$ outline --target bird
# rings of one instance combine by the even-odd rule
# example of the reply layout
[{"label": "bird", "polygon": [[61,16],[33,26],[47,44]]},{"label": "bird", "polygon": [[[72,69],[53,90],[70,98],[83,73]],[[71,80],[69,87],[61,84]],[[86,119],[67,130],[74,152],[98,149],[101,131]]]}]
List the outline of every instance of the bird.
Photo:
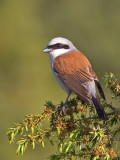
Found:
[{"label": "bird", "polygon": [[59,85],[60,85],[67,94],[67,97],[63,106],[60,107],[60,114],[66,114],[65,110],[67,101],[71,94],[71,93],[75,93],[81,100],[83,102],[87,104],[92,104],[95,108],[97,112],[99,119],[104,121],[108,120],[108,117],[104,109],[97,96],[96,90],[96,86],[97,86],[99,93],[104,100],[105,100],[105,95],[97,77],[94,71],[93,70],[91,65],[89,61],[84,54],[77,49],[70,40],[67,39],[62,37],[56,37],[49,41],[46,48],[42,50],[44,53],[48,53],[50,60],[50,65],[54,76]]}]

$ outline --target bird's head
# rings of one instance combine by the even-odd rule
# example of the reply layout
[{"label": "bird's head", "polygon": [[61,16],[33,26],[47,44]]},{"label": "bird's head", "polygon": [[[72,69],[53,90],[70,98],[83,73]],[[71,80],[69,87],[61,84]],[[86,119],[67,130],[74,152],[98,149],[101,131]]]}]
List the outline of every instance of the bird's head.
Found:
[{"label": "bird's head", "polygon": [[47,53],[51,56],[52,56],[53,59],[56,58],[56,57],[61,55],[67,53],[78,50],[76,48],[72,43],[72,42],[65,38],[59,37],[53,39],[48,43],[47,47],[42,51],[46,53]]}]

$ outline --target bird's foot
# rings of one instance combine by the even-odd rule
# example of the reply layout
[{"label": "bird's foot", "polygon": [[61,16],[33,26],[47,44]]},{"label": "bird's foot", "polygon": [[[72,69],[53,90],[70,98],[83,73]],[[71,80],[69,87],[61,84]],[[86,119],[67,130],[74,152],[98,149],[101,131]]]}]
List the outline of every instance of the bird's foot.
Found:
[{"label": "bird's foot", "polygon": [[58,106],[58,110],[60,114],[60,116],[65,116],[66,114],[66,106],[64,105],[59,107]]}]

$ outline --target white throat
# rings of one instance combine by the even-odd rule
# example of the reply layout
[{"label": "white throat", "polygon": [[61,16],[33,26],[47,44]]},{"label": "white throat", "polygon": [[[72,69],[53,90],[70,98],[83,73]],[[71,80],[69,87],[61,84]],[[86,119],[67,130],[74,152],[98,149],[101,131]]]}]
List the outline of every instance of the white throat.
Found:
[{"label": "white throat", "polygon": [[49,54],[50,56],[53,60],[57,57],[61,55],[69,52],[70,50],[71,49],[66,49],[62,48],[60,49],[56,49],[50,52]]}]

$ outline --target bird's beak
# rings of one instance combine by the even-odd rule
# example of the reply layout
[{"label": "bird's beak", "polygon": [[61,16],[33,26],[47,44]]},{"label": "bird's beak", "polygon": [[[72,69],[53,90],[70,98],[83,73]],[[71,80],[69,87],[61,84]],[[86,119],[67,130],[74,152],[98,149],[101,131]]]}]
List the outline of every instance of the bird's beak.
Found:
[{"label": "bird's beak", "polygon": [[52,51],[52,49],[50,48],[47,48],[43,49],[44,54],[45,53],[48,53]]}]

